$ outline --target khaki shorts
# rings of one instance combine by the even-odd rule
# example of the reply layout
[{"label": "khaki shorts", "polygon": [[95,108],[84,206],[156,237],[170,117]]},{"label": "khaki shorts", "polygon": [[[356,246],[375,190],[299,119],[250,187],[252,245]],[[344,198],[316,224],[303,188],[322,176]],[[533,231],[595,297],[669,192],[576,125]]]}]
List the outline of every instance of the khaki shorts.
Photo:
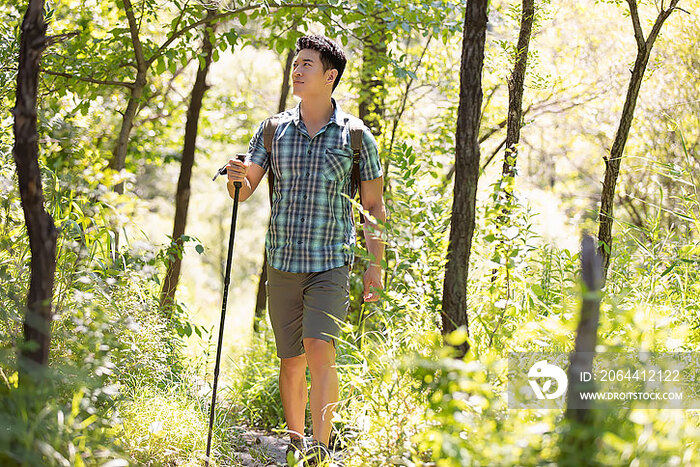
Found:
[{"label": "khaki shorts", "polygon": [[339,335],[340,329],[347,315],[349,300],[349,266],[347,265],[321,272],[305,273],[291,273],[278,270],[268,265],[266,286],[268,301],[268,310],[274,333],[278,358],[292,358],[304,353],[303,338],[317,338],[335,344],[334,339]]}]

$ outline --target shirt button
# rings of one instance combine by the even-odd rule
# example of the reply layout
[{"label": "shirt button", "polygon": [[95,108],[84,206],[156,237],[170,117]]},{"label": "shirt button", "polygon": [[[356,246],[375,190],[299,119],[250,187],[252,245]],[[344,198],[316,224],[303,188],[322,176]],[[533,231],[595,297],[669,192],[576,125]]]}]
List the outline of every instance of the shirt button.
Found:
[{"label": "shirt button", "polygon": [[302,244],[302,241],[300,241],[296,242],[300,245]]},{"label": "shirt button", "polygon": [[306,176],[309,177],[310,175],[310,173],[308,172],[306,172]]},{"label": "shirt button", "polygon": [[304,199],[306,200],[308,197],[307,195],[304,195],[303,198]]},{"label": "shirt button", "polygon": [[307,152],[308,156],[309,155],[311,154],[311,150],[309,149]]},{"label": "shirt button", "polygon": [[305,218],[301,218],[301,219],[302,224],[305,220]]}]

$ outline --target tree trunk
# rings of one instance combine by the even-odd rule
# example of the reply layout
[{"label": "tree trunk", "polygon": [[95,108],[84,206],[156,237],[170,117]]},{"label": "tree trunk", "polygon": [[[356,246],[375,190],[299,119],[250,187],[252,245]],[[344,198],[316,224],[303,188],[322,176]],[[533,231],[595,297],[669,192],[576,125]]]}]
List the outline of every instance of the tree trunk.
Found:
[{"label": "tree trunk", "polygon": [[661,10],[656,19],[648,38],[645,40],[641,26],[635,0],[627,0],[634,29],[634,33],[637,44],[637,54],[619,124],[609,157],[604,157],[606,167],[601,196],[601,203],[599,215],[599,230],[598,235],[599,247],[599,253],[602,259],[603,271],[603,281],[605,282],[610,262],[612,243],[612,229],[614,217],[613,213],[615,189],[624,150],[633,118],[637,99],[653,45],[665,21],[676,7],[678,0],[672,0],[667,9]]},{"label": "tree trunk", "polygon": [[[461,327],[468,331],[466,293],[469,258],[475,223],[475,211],[480,155],[478,140],[481,109],[483,95],[481,81],[484,53],[488,0],[474,0],[467,2],[466,6],[460,74],[460,98],[457,120],[454,195],[443,292],[442,315],[442,334],[446,335]],[[465,355],[469,349],[468,341],[456,347],[461,355]]]},{"label": "tree trunk", "polygon": [[24,326],[24,343],[20,346],[18,356],[21,381],[28,376],[33,368],[47,365],[50,344],[51,308],[56,261],[57,230],[52,217],[44,209],[44,200],[38,159],[37,106],[38,80],[40,59],[47,42],[43,0],[30,0],[22,23],[21,31],[17,83],[16,105],[13,110],[15,143],[13,153],[17,169],[19,189],[31,250],[31,275]]},{"label": "tree trunk", "polygon": [[591,401],[581,397],[582,392],[595,392],[594,383],[580,381],[582,372],[591,372],[597,339],[597,332],[599,321],[600,290],[603,281],[601,259],[596,252],[595,240],[587,235],[582,239],[581,256],[582,279],[585,287],[582,299],[581,316],[577,331],[574,351],[570,355],[570,365],[568,371],[567,409],[565,416],[572,426],[563,433],[560,448],[559,461],[560,465],[575,465],[590,466],[595,465],[592,454],[596,449],[596,438],[595,421],[591,408]]},{"label": "tree trunk", "polygon": [[[528,52],[534,17],[534,0],[522,0],[522,9],[521,23],[514,67],[508,82],[509,98],[509,104],[507,120],[506,151],[502,172],[503,176],[515,176],[515,170],[518,152],[517,145],[519,141],[523,110],[522,103],[524,88],[524,79],[527,66]],[[508,197],[512,193],[506,193]]]},{"label": "tree trunk", "polygon": [[294,50],[290,49],[287,54],[287,55],[283,72],[283,78],[282,82],[280,98],[278,108],[278,113],[283,112],[286,108],[290,87],[289,76],[290,78],[293,63],[294,55],[295,57]]},{"label": "tree trunk", "polygon": [[[129,138],[133,125],[135,117],[138,111],[141,99],[146,82],[146,72],[138,73],[127,102],[127,106],[123,114],[122,121],[118,137],[113,152],[112,159],[109,167],[118,172],[125,168],[126,156]],[[124,191],[124,186],[122,182],[115,186],[115,191],[121,195]]]},{"label": "tree trunk", "polygon": [[[567,395],[567,407],[566,418],[575,419],[580,422],[584,422],[587,416],[590,402],[582,399],[579,393],[591,390],[585,382],[580,382],[578,377],[574,377],[585,371],[592,371],[593,357],[597,341],[597,332],[599,321],[600,290],[602,283],[601,257],[596,253],[595,240],[587,234],[582,240],[581,255],[582,279],[585,286],[582,300],[580,321],[578,325],[575,343],[575,351],[571,354],[569,372],[569,385]],[[570,408],[573,404],[578,408]],[[586,403],[586,407],[581,406]]]},{"label": "tree trunk", "polygon": [[[126,109],[123,114],[122,123],[109,166],[119,172],[125,168],[128,143],[135,117],[141,104],[141,100],[147,81],[147,75],[149,64],[146,60],[139,36],[139,24],[135,16],[131,0],[122,0],[123,9],[128,21],[130,35],[134,52],[137,73],[131,90]],[[119,232],[117,228],[114,232],[114,243],[111,256],[115,259],[119,248]],[[115,186],[115,191],[121,195],[124,191],[124,186],[122,182]]]},{"label": "tree trunk", "polygon": [[[190,104],[188,108],[180,172],[175,199],[176,207],[172,239],[175,242],[177,253],[168,265],[161,293],[160,304],[162,310],[169,310],[173,305],[181,269],[183,244],[182,237],[185,232],[190,196],[190,183],[195,156],[198,125],[204,95],[208,87],[206,82],[213,55],[213,48],[211,37],[217,26],[206,22],[203,37],[202,54],[204,58],[203,66],[199,67],[192,90]],[[212,17],[214,13],[211,9],[206,16]]]},{"label": "tree trunk", "polygon": [[384,116],[384,98],[386,94],[381,64],[386,60],[387,50],[387,38],[382,25],[382,21],[378,20],[379,24],[376,32],[367,37],[363,45],[363,61],[360,82],[359,117],[377,138],[382,132],[382,124]]},{"label": "tree trunk", "polygon": [[[522,0],[522,9],[520,29],[516,52],[514,67],[508,81],[509,102],[506,127],[505,152],[502,173],[503,184],[501,185],[506,201],[498,218],[498,226],[502,229],[510,225],[511,206],[518,151],[518,147],[523,113],[522,104],[524,89],[524,80],[527,67],[528,52],[534,17],[534,0]],[[493,268],[492,273],[492,283],[497,279],[498,268]],[[505,249],[505,243],[502,239],[498,246],[496,246],[496,251]]]},{"label": "tree trunk", "polygon": [[[254,325],[254,331],[259,332],[259,320],[264,319],[264,313],[266,309],[267,298],[265,285],[267,280],[267,257],[265,249],[263,249],[263,259],[262,270],[260,274],[256,299]],[[289,79],[291,72],[294,56],[294,50],[289,49],[284,66],[280,98],[278,108],[279,113],[283,112],[286,108],[290,86]],[[268,178],[268,193],[270,204],[272,207],[273,187]]]}]

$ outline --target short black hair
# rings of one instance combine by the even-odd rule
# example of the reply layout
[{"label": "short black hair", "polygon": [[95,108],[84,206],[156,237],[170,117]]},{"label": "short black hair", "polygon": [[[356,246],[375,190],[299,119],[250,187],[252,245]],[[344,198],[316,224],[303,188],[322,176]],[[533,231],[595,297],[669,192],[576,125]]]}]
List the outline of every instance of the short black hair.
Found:
[{"label": "short black hair", "polygon": [[295,55],[304,49],[309,49],[318,51],[325,71],[335,68],[338,72],[333,85],[333,91],[336,88],[344,71],[347,61],[345,54],[338,45],[326,37],[321,35],[307,35],[299,38],[296,42],[296,46]]}]

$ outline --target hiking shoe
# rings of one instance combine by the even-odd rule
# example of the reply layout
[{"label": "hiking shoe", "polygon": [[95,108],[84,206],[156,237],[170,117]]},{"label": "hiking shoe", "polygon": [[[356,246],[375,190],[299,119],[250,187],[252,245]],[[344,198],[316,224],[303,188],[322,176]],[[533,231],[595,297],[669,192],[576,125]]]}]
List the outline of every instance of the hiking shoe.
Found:
[{"label": "hiking shoe", "polygon": [[309,448],[304,452],[305,466],[313,466],[322,465],[328,461],[332,460],[332,457],[328,448],[324,443],[316,440],[313,440]]},{"label": "hiking shoe", "polygon": [[287,448],[285,455],[285,459],[290,467],[301,465],[301,459],[303,458],[303,454],[305,446],[304,443],[304,439],[299,437],[290,437],[290,442]]}]

